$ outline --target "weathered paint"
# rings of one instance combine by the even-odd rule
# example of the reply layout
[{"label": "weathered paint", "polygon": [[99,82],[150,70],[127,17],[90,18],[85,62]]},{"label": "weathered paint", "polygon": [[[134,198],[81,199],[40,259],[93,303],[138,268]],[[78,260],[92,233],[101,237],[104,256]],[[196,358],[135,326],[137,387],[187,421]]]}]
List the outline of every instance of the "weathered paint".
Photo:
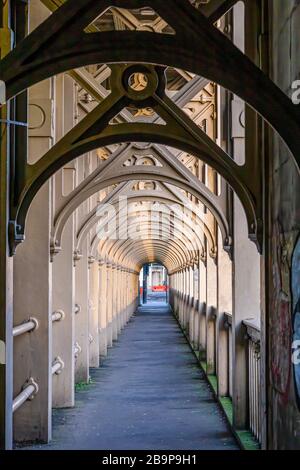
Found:
[{"label": "weathered paint", "polygon": [[292,289],[293,311],[293,351],[295,351],[293,364],[294,380],[296,397],[298,405],[300,411],[300,356],[299,352],[300,330],[300,238],[299,238],[293,255],[292,266]]},{"label": "weathered paint", "polygon": [[[269,447],[279,449],[300,449],[300,412],[297,401],[297,395],[293,375],[294,371],[299,377],[299,365],[293,372],[292,355],[292,345],[295,334],[296,323],[294,314],[300,287],[299,264],[299,245],[295,248],[300,233],[300,180],[289,160],[288,150],[277,136],[273,136],[271,141],[270,198],[271,211],[269,277],[269,364],[270,376],[269,399]],[[292,96],[292,82],[299,78],[300,68],[300,57],[299,53],[300,33],[299,25],[300,17],[300,1],[292,0],[283,1],[270,1],[270,34],[271,46],[270,55],[272,66],[271,77],[275,82],[287,95]]]}]

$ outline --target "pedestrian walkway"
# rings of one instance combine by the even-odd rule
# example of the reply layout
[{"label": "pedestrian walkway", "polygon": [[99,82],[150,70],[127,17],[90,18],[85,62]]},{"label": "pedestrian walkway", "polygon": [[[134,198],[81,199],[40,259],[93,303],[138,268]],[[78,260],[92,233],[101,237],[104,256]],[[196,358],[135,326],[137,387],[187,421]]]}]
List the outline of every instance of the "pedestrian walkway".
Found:
[{"label": "pedestrian walkway", "polygon": [[155,302],[139,308],[138,312],[126,327],[100,368],[92,370],[92,384],[76,393],[76,407],[72,409],[55,410],[53,420],[53,441],[49,445],[33,447],[37,449],[91,449],[130,450],[134,449],[155,450],[201,450],[206,449],[210,450],[239,449],[228,428],[224,418],[184,337],[166,303]]}]

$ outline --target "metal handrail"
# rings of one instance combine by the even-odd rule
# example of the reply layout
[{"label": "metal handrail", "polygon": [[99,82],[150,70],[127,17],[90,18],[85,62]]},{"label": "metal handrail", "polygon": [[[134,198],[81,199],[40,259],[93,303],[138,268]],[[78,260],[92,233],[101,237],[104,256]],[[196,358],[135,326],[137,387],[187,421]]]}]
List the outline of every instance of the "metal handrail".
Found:
[{"label": "metal handrail", "polygon": [[38,329],[39,324],[37,319],[33,317],[30,318],[25,322],[13,328],[13,337],[16,337],[26,333],[32,332]]},{"label": "metal handrail", "polygon": [[52,322],[58,322],[62,321],[65,317],[65,314],[63,310],[57,310],[52,313]]},{"label": "metal handrail", "polygon": [[19,409],[27,400],[33,400],[39,390],[38,384],[35,382],[33,378],[30,378],[23,387],[22,391],[13,401],[13,413]]},{"label": "metal handrail", "polygon": [[61,373],[64,368],[64,363],[60,357],[58,356],[54,361],[52,365],[52,375],[59,375]]}]

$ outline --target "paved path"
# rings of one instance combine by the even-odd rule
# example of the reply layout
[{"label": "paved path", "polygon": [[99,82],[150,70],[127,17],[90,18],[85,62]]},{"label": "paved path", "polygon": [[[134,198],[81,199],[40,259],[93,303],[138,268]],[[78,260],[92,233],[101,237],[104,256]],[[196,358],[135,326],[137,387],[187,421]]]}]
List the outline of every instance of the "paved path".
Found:
[{"label": "paved path", "polygon": [[237,449],[236,442],[232,436],[190,349],[175,320],[164,303],[155,303],[141,308],[138,313],[125,328],[118,341],[110,351],[101,368],[92,370],[92,383],[87,389],[77,392],[75,409],[55,410],[53,420],[53,442],[49,445],[35,447],[35,449],[81,449],[130,450],[134,449],[155,450],[186,450],[207,449],[212,450]]}]

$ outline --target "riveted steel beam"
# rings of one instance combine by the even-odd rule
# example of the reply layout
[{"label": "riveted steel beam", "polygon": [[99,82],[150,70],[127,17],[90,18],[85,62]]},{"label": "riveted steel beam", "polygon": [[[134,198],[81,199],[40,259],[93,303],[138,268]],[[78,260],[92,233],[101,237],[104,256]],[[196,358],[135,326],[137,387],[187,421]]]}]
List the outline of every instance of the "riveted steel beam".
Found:
[{"label": "riveted steel beam", "polygon": [[[161,184],[163,190],[147,191],[130,191],[130,187],[133,183],[121,184],[113,191],[97,206],[87,215],[78,230],[76,238],[76,251],[81,253],[81,246],[83,241],[94,226],[99,223],[103,214],[100,209],[106,206],[107,203],[117,205],[120,197],[126,196],[126,200],[131,204],[139,201],[164,204],[168,209],[173,211],[179,217],[185,216],[183,219],[191,229],[195,226],[195,230],[199,230],[205,234],[207,239],[210,250],[210,254],[215,256],[216,252],[216,241],[213,235],[203,219],[203,217],[196,205],[191,203],[182,193],[174,188],[170,185]],[[196,216],[192,223],[187,217],[192,214]]]},{"label": "riveted steel beam", "polygon": [[[35,164],[26,166],[27,184],[20,198],[20,203],[16,213],[16,224],[24,230],[26,214],[32,199],[42,185],[54,172],[63,167],[66,163],[88,151],[117,142],[145,142],[170,145],[191,153],[215,168],[229,183],[239,196],[244,206],[248,220],[250,237],[257,238],[257,217],[255,205],[255,187],[250,190],[249,185],[243,184],[246,177],[243,172],[243,168],[239,166],[224,152],[167,97],[164,92],[164,77],[161,69],[136,65],[115,67],[111,78],[112,84],[112,93],[103,101],[85,118]],[[132,103],[138,107],[151,106],[164,121],[165,125],[160,124],[130,123],[111,124],[111,120],[125,107]],[[195,177],[192,188],[188,189],[192,194],[198,186],[202,184],[201,195],[197,191],[197,196],[209,208],[216,218],[220,226],[226,227],[227,223],[218,207],[219,205],[218,197],[214,195]],[[183,164],[179,169],[180,161],[173,161],[173,175],[169,173],[164,176],[160,170],[156,178],[162,180],[170,177],[180,185],[190,182],[193,177]],[[147,75],[149,83],[146,89],[141,92],[136,92],[125,85],[128,77],[137,70],[142,70]],[[124,168],[113,182],[114,176],[111,172],[110,179],[106,179],[107,186],[114,183],[127,180]],[[138,168],[132,168],[132,179],[144,178]],[[223,231],[225,245],[230,245],[229,234]],[[108,172],[111,161],[103,163],[102,171]],[[152,168],[153,176],[156,170]]]},{"label": "riveted steel beam", "polygon": [[130,148],[126,153],[121,146],[109,159],[104,162],[83,182],[65,199],[63,207],[57,212],[54,222],[54,230],[52,235],[54,246],[59,246],[63,227],[70,216],[83,201],[105,187],[124,181],[140,180],[161,181],[175,185],[194,195],[199,200],[210,209],[215,216],[219,224],[223,238],[224,249],[230,250],[231,246],[231,235],[227,221],[226,210],[221,204],[222,199],[215,195],[200,181],[178,160],[174,158],[172,154],[152,150],[153,156],[157,159],[160,164],[159,166],[146,166],[142,165],[126,166],[125,163],[132,154],[137,155],[150,152],[147,150],[139,150],[135,148]]},{"label": "riveted steel beam", "polygon": [[[93,63],[145,62],[171,66],[191,71],[220,84],[242,98],[261,114],[284,139],[291,151],[299,168],[300,158],[298,152],[298,146],[300,130],[300,112],[277,86],[266,76],[199,12],[186,0],[147,0],[104,0],[96,2],[83,0],[69,0],[51,15],[49,19],[27,37],[17,48],[0,62],[0,80],[5,82],[8,99],[35,83],[57,73]],[[83,31],[102,11],[111,6],[125,8],[139,8],[150,5],[177,32],[174,36],[141,31],[119,31],[87,34]],[[210,52],[203,55],[203,49]],[[260,92],[256,93],[259,85]],[[280,119],[284,114],[285,120]],[[199,47],[194,47],[195,42]]]}]

